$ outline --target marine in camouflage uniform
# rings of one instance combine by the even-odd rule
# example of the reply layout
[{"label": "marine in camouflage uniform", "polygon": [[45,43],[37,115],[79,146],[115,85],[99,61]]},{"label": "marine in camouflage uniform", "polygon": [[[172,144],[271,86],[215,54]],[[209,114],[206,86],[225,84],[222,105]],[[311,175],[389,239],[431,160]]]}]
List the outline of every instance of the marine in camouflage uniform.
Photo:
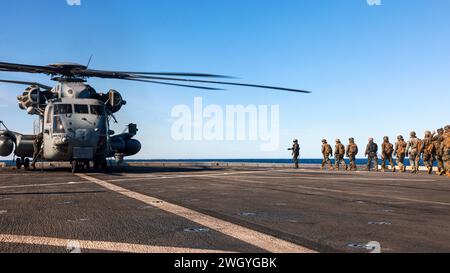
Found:
[{"label": "marine in camouflage uniform", "polygon": [[326,164],[328,164],[330,170],[333,170],[333,166],[330,158],[333,154],[333,152],[332,148],[330,144],[328,144],[326,139],[323,139],[322,142],[322,146],[321,151],[323,155],[323,157],[321,169],[323,170]]},{"label": "marine in camouflage uniform", "polygon": [[406,153],[407,153],[409,157],[410,163],[412,169],[412,173],[419,173],[419,164],[420,156],[421,144],[421,140],[417,138],[416,133],[411,131],[410,135],[410,139],[407,143]]},{"label": "marine in camouflage uniform", "polygon": [[292,151],[292,153],[294,166],[297,170],[299,167],[299,163],[300,147],[296,138],[293,142],[293,144],[292,148],[287,149],[291,151]]},{"label": "marine in camouflage uniform", "polygon": [[396,157],[397,164],[400,170],[400,172],[404,172],[406,171],[406,167],[404,163],[406,155],[406,152],[407,144],[404,140],[403,135],[402,137],[401,135],[397,137],[397,142],[395,143],[394,154]]},{"label": "marine in camouflage uniform", "polygon": [[345,151],[345,147],[338,138],[336,141],[335,152],[335,169],[338,170],[339,170],[340,165],[342,164],[346,167],[345,168],[344,170],[347,170],[347,165],[344,159]]},{"label": "marine in camouflage uniform", "polygon": [[427,168],[428,172],[428,174],[431,174],[433,169],[433,165],[435,160],[436,152],[435,146],[433,140],[433,136],[431,132],[426,130],[425,134],[421,147],[421,151],[423,154],[423,160],[424,164]]},{"label": "marine in camouflage uniform", "polygon": [[36,169],[36,164],[38,160],[38,159],[41,155],[42,151],[43,138],[43,134],[41,133],[39,133],[35,138],[33,142],[33,159],[31,164],[31,168]]},{"label": "marine in camouflage uniform", "polygon": [[394,146],[390,143],[389,138],[390,137],[385,136],[383,140],[382,147],[382,171],[384,172],[386,169],[386,161],[389,161],[389,163],[391,167],[392,172],[395,172],[396,170],[395,165],[393,159]]},{"label": "marine in camouflage uniform", "polygon": [[358,147],[355,142],[354,138],[350,138],[349,140],[349,144],[347,147],[346,151],[346,155],[349,159],[350,162],[349,167],[348,169],[352,171],[356,171],[357,169],[356,161],[356,157],[358,153]]},{"label": "marine in camouflage uniform", "polygon": [[446,173],[449,177],[450,175],[450,125],[447,125],[445,128],[443,146],[444,156]]},{"label": "marine in camouflage uniform", "polygon": [[433,142],[435,149],[436,154],[436,158],[435,158],[438,164],[438,168],[436,174],[441,175],[445,171],[443,158],[444,156],[444,144],[443,146],[444,138],[444,129],[441,128],[437,130],[437,135],[433,135]]},{"label": "marine in camouflage uniform", "polygon": [[375,171],[378,171],[378,154],[377,156],[378,149],[378,145],[375,143],[373,138],[369,138],[369,142],[366,148],[365,154],[368,158],[367,167],[366,166],[367,171],[370,171],[371,169],[372,161],[374,164]]}]

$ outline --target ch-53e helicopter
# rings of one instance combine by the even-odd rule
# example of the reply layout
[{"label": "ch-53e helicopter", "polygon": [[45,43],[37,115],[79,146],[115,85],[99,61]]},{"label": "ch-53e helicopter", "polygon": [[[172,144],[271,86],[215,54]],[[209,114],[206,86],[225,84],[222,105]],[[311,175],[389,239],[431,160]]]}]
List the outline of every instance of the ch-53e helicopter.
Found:
[{"label": "ch-53e helicopter", "polygon": [[57,161],[70,162],[72,172],[90,168],[91,161],[95,168],[107,169],[107,158],[114,157],[120,161],[125,157],[137,154],[141,149],[141,143],[133,138],[137,133],[137,125],[130,123],[125,133],[117,134],[111,130],[109,125],[111,119],[117,122],[114,116],[126,103],[121,94],[117,91],[112,89],[105,93],[99,93],[87,83],[87,79],[93,77],[108,79],[114,79],[208,90],[224,90],[219,88],[192,84],[226,85],[250,87],[292,92],[311,93],[308,91],[279,87],[211,80],[215,78],[231,79],[231,77],[219,75],[196,73],[148,72],[131,72],[94,70],[83,65],[72,63],[61,63],[44,66],[31,65],[0,62],[0,72],[38,73],[50,76],[52,80],[58,83],[53,87],[33,82],[0,79],[4,83],[29,85],[18,97],[19,107],[30,115],[37,115],[39,119],[38,132],[34,135],[26,135],[11,131],[3,124],[4,130],[0,129],[0,156],[5,157],[9,156],[14,152],[17,168],[30,169],[30,158],[48,161]]}]

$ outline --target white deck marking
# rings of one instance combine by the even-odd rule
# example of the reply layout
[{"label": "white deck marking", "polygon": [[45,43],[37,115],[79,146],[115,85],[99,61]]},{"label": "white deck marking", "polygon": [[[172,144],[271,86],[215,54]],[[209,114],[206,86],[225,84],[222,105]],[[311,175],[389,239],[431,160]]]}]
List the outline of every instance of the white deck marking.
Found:
[{"label": "white deck marking", "polygon": [[99,241],[77,240],[73,240],[47,237],[27,236],[3,234],[0,234],[0,243],[24,244],[31,245],[38,245],[60,247],[66,248],[74,243],[82,249],[89,250],[108,251],[117,252],[142,253],[216,253],[226,253],[226,252],[218,250],[199,249],[158,246],[134,244]]},{"label": "white deck marking", "polygon": [[130,181],[145,180],[166,179],[190,178],[201,177],[209,177],[233,175],[247,174],[258,173],[269,172],[267,171],[243,171],[243,172],[221,173],[217,173],[197,174],[175,175],[149,175],[135,176],[136,175],[129,176],[125,176],[124,178],[108,180],[106,181],[110,182],[117,182]]},{"label": "white deck marking", "polygon": [[[380,194],[368,194],[357,192],[332,189],[317,187],[304,186],[300,185],[295,185],[295,187],[310,190],[327,192],[340,193],[350,195],[362,196],[367,197],[374,197],[386,199],[390,199],[402,201],[421,203],[435,205],[439,205],[450,206],[450,203],[434,201],[415,199],[402,197],[382,195]],[[223,179],[230,181],[235,181],[247,183],[258,184],[268,184],[260,181],[255,181],[251,180],[234,178],[228,178],[224,177]]]},{"label": "white deck marking", "polygon": [[279,253],[314,253],[315,251],[299,245],[244,227],[186,208],[149,196],[135,192],[126,189],[96,178],[83,174],[77,174],[78,176],[101,186],[110,190],[131,198],[135,199],[149,205],[178,216],[197,223],[203,226],[232,237],[270,252]]},{"label": "white deck marking", "polygon": [[1,186],[0,189],[20,188],[36,187],[51,186],[68,185],[72,185],[85,184],[88,182],[84,182],[73,182],[57,183],[39,184],[20,185],[5,186]]}]

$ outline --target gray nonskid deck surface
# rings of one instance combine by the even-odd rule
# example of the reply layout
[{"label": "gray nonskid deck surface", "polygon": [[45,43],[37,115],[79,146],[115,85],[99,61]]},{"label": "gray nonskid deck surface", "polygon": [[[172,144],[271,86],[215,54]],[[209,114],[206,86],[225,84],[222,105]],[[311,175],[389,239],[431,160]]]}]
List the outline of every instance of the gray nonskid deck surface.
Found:
[{"label": "gray nonskid deck surface", "polygon": [[[79,243],[82,252],[174,252],[250,252],[285,251],[303,249],[321,252],[369,252],[360,246],[372,241],[379,242],[383,252],[450,252],[450,179],[446,177],[404,174],[356,172],[325,172],[309,169],[302,170],[243,167],[126,167],[107,173],[88,173],[74,176],[65,168],[30,172],[0,169],[0,252],[69,252]],[[264,241],[275,239],[280,243],[271,249]]]}]

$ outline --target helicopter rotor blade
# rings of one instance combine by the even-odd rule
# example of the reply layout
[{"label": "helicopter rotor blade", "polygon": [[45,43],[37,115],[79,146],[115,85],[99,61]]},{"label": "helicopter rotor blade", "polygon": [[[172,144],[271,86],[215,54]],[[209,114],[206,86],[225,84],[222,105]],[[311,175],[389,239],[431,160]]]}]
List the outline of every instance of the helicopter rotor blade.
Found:
[{"label": "helicopter rotor blade", "polygon": [[291,92],[304,93],[313,93],[310,91],[303,90],[288,88],[280,87],[264,85],[248,84],[244,83],[226,82],[216,81],[200,80],[186,79],[167,77],[142,76],[136,76],[136,79],[137,78],[154,80],[163,81],[177,81],[188,82],[197,83],[216,84],[223,85],[238,86],[249,87],[267,89],[283,91]]},{"label": "helicopter rotor blade", "polygon": [[33,73],[54,74],[58,74],[58,73],[57,69],[47,66],[42,66],[30,65],[20,64],[10,63],[0,62],[0,71],[11,72],[18,72]]},{"label": "helicopter rotor blade", "polygon": [[46,90],[51,90],[52,88],[52,87],[44,85],[39,83],[33,82],[22,81],[6,80],[1,80],[0,78],[0,82],[7,83],[17,84],[30,85],[34,85]]},{"label": "helicopter rotor blade", "polygon": [[213,74],[201,73],[197,73],[175,72],[136,72],[114,71],[92,70],[86,70],[87,73],[110,73],[123,74],[134,75],[138,76],[143,75],[168,76],[187,77],[195,77],[214,78],[236,78],[231,76]]},{"label": "helicopter rotor blade", "polygon": [[156,72],[129,72],[111,71],[93,70],[89,69],[85,66],[71,63],[64,63],[45,66],[40,66],[10,63],[0,62],[0,71],[12,72],[41,73],[49,75],[58,75],[69,78],[86,78],[93,77],[109,79],[116,79],[140,81],[158,84],[162,84],[185,87],[213,90],[221,90],[216,88],[170,83],[173,82],[181,82],[237,86],[268,89],[282,91],[302,93],[311,93],[311,91],[273,86],[252,84],[232,82],[205,80],[185,78],[178,78],[181,77],[231,78],[227,76],[210,74],[194,73]]},{"label": "helicopter rotor blade", "polygon": [[200,86],[190,85],[179,84],[162,82],[158,81],[154,81],[141,79],[125,78],[121,78],[124,80],[134,81],[139,82],[144,82],[156,84],[166,85],[182,87],[207,90],[219,91],[223,91],[224,89],[209,87]]}]

